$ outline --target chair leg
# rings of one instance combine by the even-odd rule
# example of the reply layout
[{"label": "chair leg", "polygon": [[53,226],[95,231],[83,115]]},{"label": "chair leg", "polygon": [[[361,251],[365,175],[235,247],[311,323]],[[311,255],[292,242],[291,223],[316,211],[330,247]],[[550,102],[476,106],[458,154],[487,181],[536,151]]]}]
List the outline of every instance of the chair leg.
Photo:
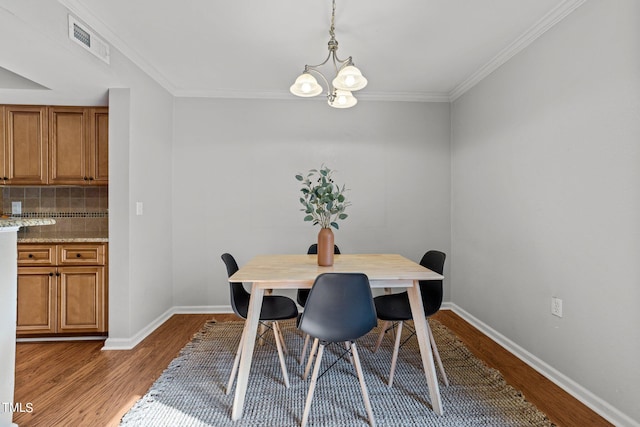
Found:
[{"label": "chair leg", "polygon": [[396,366],[401,338],[401,334],[403,326],[403,322],[401,320],[398,324],[398,328],[396,332],[396,337],[394,347],[391,364],[388,386],[392,387]]},{"label": "chair leg", "polygon": [[377,352],[385,334],[391,323],[390,321],[385,321],[378,337],[378,339],[375,346],[373,350],[373,353]]},{"label": "chair leg", "polygon": [[284,354],[288,355],[289,354],[288,349],[286,345],[282,331],[278,322],[274,320],[273,324],[277,331],[279,335],[280,340],[283,348]]},{"label": "chair leg", "polygon": [[345,346],[345,349],[349,352],[347,353],[349,361],[353,366],[353,359],[351,355],[350,348],[351,350],[351,342],[347,341],[344,342]]},{"label": "chair leg", "polygon": [[310,352],[305,371],[303,377],[304,380],[306,380],[310,371],[313,361],[314,356],[318,348],[319,340],[315,338]]},{"label": "chair leg", "polygon": [[[316,385],[324,349],[324,345],[320,345],[318,349],[318,353],[316,359],[307,396],[304,410],[301,425],[301,427],[305,427],[307,423],[311,404]],[[317,338],[314,342],[314,348],[318,342]],[[311,361],[311,355],[309,360]]]},{"label": "chair leg", "polygon": [[287,388],[289,388],[289,380],[286,366],[284,358],[282,346],[281,341],[278,330],[277,322],[273,322],[273,331],[279,358],[284,381]]},{"label": "chair leg", "polygon": [[439,354],[429,323],[427,318],[427,329],[431,345],[433,351],[434,357],[439,367],[440,371],[442,375],[445,386],[449,386],[448,378],[446,374]]},{"label": "chair leg", "polygon": [[243,333],[241,334],[241,338],[238,347],[228,382],[226,390],[226,394],[228,395],[233,385],[238,368],[241,354],[241,350],[243,345],[245,335],[243,327]]},{"label": "chair leg", "polygon": [[307,348],[310,340],[310,335],[306,334],[305,333],[305,338],[299,361],[299,363],[301,366],[303,362],[305,357]]},{"label": "chair leg", "polygon": [[357,349],[356,343],[355,342],[350,345],[353,355],[354,363],[360,384],[363,398],[367,414],[369,419],[369,423],[371,427],[375,427],[376,426],[367,388],[366,385]]}]

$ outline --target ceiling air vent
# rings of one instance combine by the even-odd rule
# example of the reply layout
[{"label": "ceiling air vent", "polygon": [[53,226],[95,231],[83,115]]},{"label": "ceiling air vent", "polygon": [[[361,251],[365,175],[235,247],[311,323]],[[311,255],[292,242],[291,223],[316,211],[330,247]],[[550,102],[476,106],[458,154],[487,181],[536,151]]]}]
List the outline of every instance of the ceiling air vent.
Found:
[{"label": "ceiling air vent", "polygon": [[110,58],[109,45],[98,37],[87,27],[75,19],[72,15],[68,15],[69,21],[69,38],[77,43],[102,60],[108,64],[110,63]]}]

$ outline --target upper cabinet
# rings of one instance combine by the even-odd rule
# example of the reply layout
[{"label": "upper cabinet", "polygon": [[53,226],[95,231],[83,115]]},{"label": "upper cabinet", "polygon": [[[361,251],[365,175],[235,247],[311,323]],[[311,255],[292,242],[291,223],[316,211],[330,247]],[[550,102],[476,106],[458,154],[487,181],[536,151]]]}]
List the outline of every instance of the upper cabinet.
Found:
[{"label": "upper cabinet", "polygon": [[38,185],[47,184],[48,160],[48,136],[47,107],[39,106],[9,106],[2,106],[2,118],[0,122],[0,154],[0,175],[3,184],[16,185]]},{"label": "upper cabinet", "polygon": [[49,107],[49,184],[58,185],[108,185],[108,114],[106,108],[60,107]]},{"label": "upper cabinet", "polygon": [[108,107],[16,106],[6,105],[0,107],[0,184],[17,185],[108,185]]},{"label": "upper cabinet", "polygon": [[108,142],[109,138],[108,131],[109,127],[108,122],[108,108],[90,108],[90,146],[91,150],[90,161],[90,170],[94,183],[108,185],[109,174],[108,170],[109,146]]}]

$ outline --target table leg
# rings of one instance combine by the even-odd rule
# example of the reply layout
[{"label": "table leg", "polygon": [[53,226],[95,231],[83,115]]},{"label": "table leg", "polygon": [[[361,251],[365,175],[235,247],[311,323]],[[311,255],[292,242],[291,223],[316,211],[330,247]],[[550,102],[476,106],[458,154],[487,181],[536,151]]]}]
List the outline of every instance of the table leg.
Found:
[{"label": "table leg", "polygon": [[442,415],[443,411],[432,351],[428,337],[428,333],[426,321],[419,285],[419,281],[414,281],[414,286],[407,289],[415,328],[426,378],[428,385],[431,400],[434,412],[439,415]]},{"label": "table leg", "polygon": [[242,416],[245,397],[247,389],[249,375],[255,343],[257,327],[258,329],[259,317],[264,293],[264,289],[254,283],[252,287],[247,317],[244,328],[244,340],[241,357],[232,412],[232,420],[239,420]]}]

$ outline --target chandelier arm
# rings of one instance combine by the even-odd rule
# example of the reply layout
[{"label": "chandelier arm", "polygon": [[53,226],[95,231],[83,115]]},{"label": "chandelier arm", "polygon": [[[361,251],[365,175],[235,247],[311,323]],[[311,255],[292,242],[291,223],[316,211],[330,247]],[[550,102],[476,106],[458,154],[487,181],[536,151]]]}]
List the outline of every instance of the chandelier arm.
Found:
[{"label": "chandelier arm", "polygon": [[335,51],[333,55],[334,59],[334,65],[336,70],[336,74],[342,69],[347,66],[352,65],[353,65],[352,57],[348,57],[347,59],[343,60],[339,59],[335,53]]},{"label": "chandelier arm", "polygon": [[326,58],[322,63],[315,65],[305,65],[305,70],[308,69],[316,68],[320,67],[324,65],[328,62],[331,57],[332,52],[329,52],[328,56]]},{"label": "chandelier arm", "polygon": [[321,77],[323,81],[324,81],[327,88],[327,95],[330,96],[332,92],[332,86],[328,81],[324,75],[318,70],[312,67],[305,67],[305,68],[309,73],[313,72]]}]

